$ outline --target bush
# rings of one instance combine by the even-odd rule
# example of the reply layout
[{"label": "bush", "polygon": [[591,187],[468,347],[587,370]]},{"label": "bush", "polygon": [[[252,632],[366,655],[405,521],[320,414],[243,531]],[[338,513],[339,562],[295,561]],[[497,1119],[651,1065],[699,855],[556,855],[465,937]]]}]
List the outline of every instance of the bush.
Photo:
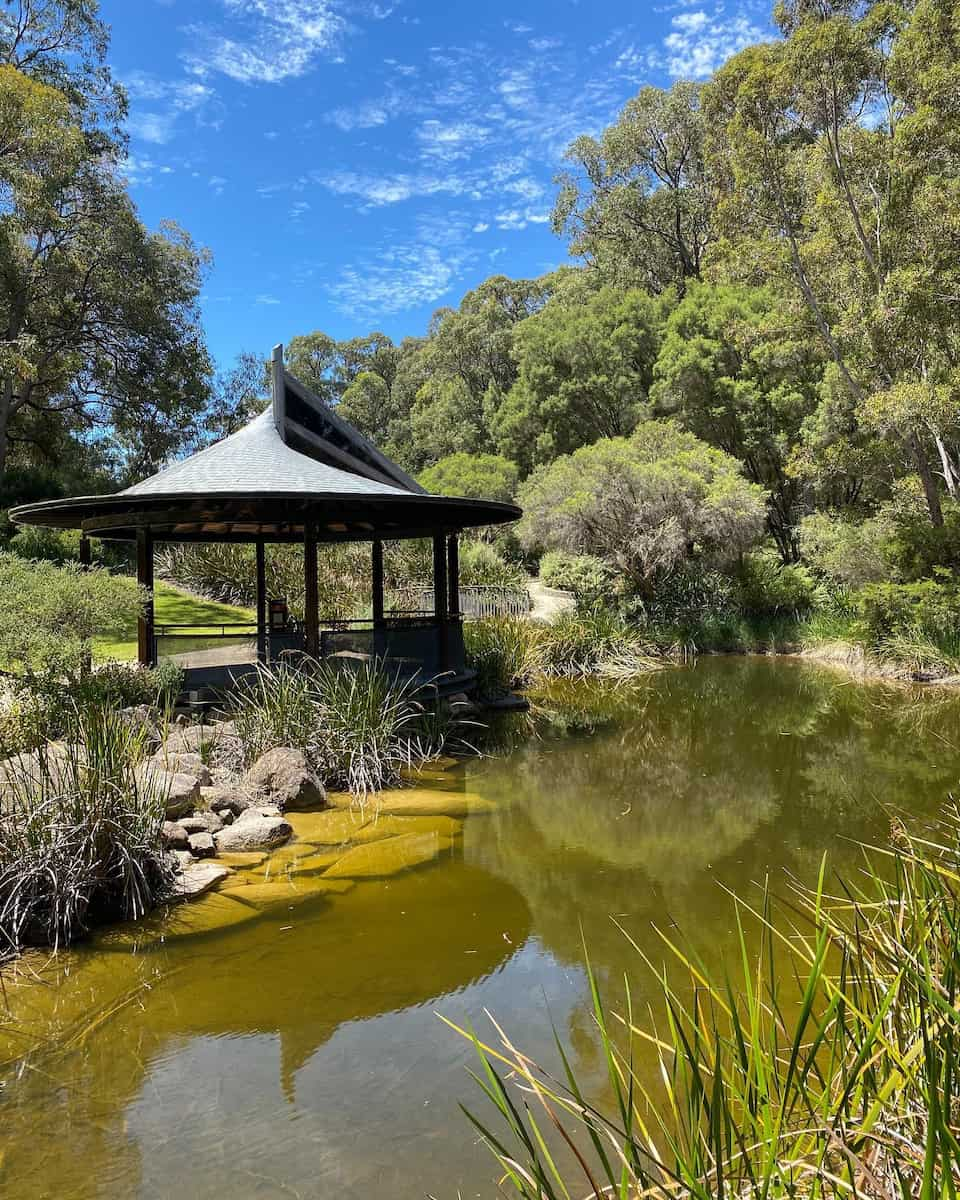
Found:
[{"label": "bush", "polygon": [[145,754],[144,736],[111,710],[96,706],[74,710],[74,739],[62,747],[46,746],[37,753],[5,763],[5,809],[0,822],[0,952],[15,953],[29,944],[68,945],[100,919],[140,918],[168,888],[171,877],[160,840],[166,798],[157,787],[144,782],[136,769]]},{"label": "bush", "polygon": [[592,555],[574,555],[559,551],[550,551],[543,555],[540,563],[539,576],[544,585],[572,592],[579,599],[593,601],[608,593],[615,579],[614,572],[604,560]]},{"label": "bush", "polygon": [[783,564],[778,555],[771,551],[760,551],[745,557],[736,577],[736,602],[738,610],[743,614],[761,616],[784,615],[799,618],[812,608],[817,598],[816,585],[808,570],[799,564]]},{"label": "bush", "polygon": [[662,665],[655,650],[644,644],[638,631],[607,606],[597,605],[593,609],[561,613],[551,622],[536,628],[535,659],[538,672],[548,677],[558,678],[597,674],[615,676],[626,676],[642,673]]},{"label": "bush", "polygon": [[890,637],[921,640],[946,648],[957,648],[960,644],[960,588],[955,582],[925,581],[907,584],[875,584],[862,588],[853,598],[854,609],[860,631],[867,645],[873,649],[881,649]]},{"label": "bush", "polygon": [[895,574],[895,569],[889,558],[890,539],[893,531],[892,524],[886,516],[875,517],[859,522],[851,521],[834,514],[818,513],[803,518],[798,527],[798,540],[802,556],[807,563],[835,586],[855,588],[868,584],[890,580]]}]

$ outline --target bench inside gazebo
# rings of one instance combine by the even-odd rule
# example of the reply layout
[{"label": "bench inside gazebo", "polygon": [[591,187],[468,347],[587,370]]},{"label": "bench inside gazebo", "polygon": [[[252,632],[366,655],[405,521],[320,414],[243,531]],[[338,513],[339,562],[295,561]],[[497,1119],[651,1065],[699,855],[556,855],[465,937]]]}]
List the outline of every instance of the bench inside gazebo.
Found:
[{"label": "bench inside gazebo", "polygon": [[[184,668],[187,691],[225,691],[260,663],[277,662],[283,655],[339,659],[345,667],[373,657],[402,674],[436,682],[441,691],[460,691],[470,683],[465,665],[458,571],[459,534],[464,529],[513,521],[521,514],[515,506],[499,502],[431,495],[284,368],[282,347],[277,346],[272,360],[272,404],[235,434],[121,492],[105,496],[67,498],[21,506],[10,513],[16,523],[82,530],[81,557],[89,562],[89,537],[136,542],[138,579],[150,598],[138,626],[138,658],[146,666],[171,657]],[[252,542],[256,556],[256,621],[247,626],[157,626],[153,619],[154,547],[165,542]],[[325,545],[347,541],[371,543],[371,615],[368,619],[322,622],[318,604],[318,557]],[[384,589],[384,542],[429,537],[433,544],[432,606],[424,611],[386,611]],[[266,595],[266,547],[278,543],[303,544],[305,602],[302,622],[291,621],[282,599]]]}]

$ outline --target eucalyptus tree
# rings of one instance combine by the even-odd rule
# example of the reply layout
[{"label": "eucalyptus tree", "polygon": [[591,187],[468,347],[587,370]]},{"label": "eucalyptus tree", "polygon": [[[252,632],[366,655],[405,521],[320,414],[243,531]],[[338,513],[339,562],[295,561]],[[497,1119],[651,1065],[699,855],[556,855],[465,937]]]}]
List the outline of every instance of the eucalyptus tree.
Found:
[{"label": "eucalyptus tree", "polygon": [[707,94],[708,164],[718,187],[719,270],[745,281],[778,280],[788,287],[806,324],[833,361],[836,385],[848,392],[853,421],[890,438],[901,454],[901,468],[919,475],[931,524],[943,524],[941,475],[951,491],[956,489],[960,426],[960,110],[957,63],[960,56],[960,7],[955,0],[920,0],[913,4],[794,0],[776,9],[784,40],[745,49],[720,69]]},{"label": "eucalyptus tree", "polygon": [[564,174],[553,214],[554,230],[569,237],[571,252],[599,268],[605,277],[659,291],[675,285],[682,291],[687,281],[701,277],[705,254],[713,238],[710,194],[704,160],[704,121],[701,104],[702,85],[680,81],[667,90],[647,86],[626,105],[618,120],[597,138],[583,136],[575,140],[566,154],[575,167]]}]

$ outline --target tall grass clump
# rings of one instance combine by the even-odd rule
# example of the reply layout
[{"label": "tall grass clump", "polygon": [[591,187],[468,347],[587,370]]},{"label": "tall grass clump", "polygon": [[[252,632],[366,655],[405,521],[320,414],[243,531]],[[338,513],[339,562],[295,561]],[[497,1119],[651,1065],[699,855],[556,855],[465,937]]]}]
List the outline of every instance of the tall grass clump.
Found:
[{"label": "tall grass clump", "polygon": [[530,621],[516,617],[504,616],[466,622],[463,627],[467,667],[476,672],[478,689],[483,696],[494,697],[531,682],[537,672],[536,641],[538,630]]},{"label": "tall grass clump", "polygon": [[402,770],[440,754],[450,734],[451,721],[426,703],[428,691],[417,679],[405,678],[375,659],[349,664],[299,659],[297,663],[260,668],[238,695],[235,725],[248,764],[272,747],[291,746],[303,751],[328,787],[343,788],[360,797],[399,783]]},{"label": "tall grass clump", "polygon": [[538,627],[535,642],[535,663],[540,674],[552,678],[568,678],[590,675],[625,678],[657,669],[663,665],[662,655],[643,641],[638,630],[630,625],[616,612],[601,604],[588,609],[560,613],[551,623]]},{"label": "tall grass clump", "polygon": [[[561,1046],[559,1076],[548,1073],[513,1044],[500,1028],[496,1045],[483,1044],[471,1033],[482,1067],[477,1078],[491,1106],[489,1117],[470,1116],[499,1162],[512,1192],[530,1200],[601,1196],[685,1198],[858,1197],[885,1200],[955,1198],[960,1179],[957,1115],[960,1110],[960,822],[953,816],[935,842],[900,834],[892,849],[865,854],[863,871],[827,893],[824,870],[814,890],[797,889],[781,904],[764,891],[757,904],[734,901],[739,950],[724,971],[713,971],[694,953],[661,933],[669,966],[657,969],[637,946],[638,964],[653,972],[663,1003],[646,1018],[633,1010],[628,986],[622,1010],[610,1011],[590,971],[593,1017],[613,1102],[600,1106],[587,1096]],[[755,951],[746,931],[760,929]]]},{"label": "tall grass clump", "polygon": [[17,953],[25,945],[67,946],[99,920],[142,917],[164,893],[171,879],[160,838],[166,799],[157,782],[137,769],[145,754],[144,735],[111,709],[94,706],[75,710],[70,740],[6,760],[0,780],[0,955]]}]

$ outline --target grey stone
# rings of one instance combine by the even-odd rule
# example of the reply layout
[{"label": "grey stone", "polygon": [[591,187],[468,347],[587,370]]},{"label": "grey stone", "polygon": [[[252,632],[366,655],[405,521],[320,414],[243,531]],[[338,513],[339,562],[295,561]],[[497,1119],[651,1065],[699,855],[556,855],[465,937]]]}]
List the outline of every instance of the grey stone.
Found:
[{"label": "grey stone", "polygon": [[153,746],[159,745],[161,738],[159,730],[159,716],[156,710],[146,703],[121,709],[120,714],[126,723],[137,732],[142,734],[146,742]]},{"label": "grey stone", "polygon": [[196,724],[179,726],[171,730],[165,742],[166,751],[173,754],[188,753],[200,754],[204,748],[213,744],[219,736],[219,726],[208,724]]},{"label": "grey stone", "polygon": [[244,784],[248,789],[265,792],[284,810],[301,811],[324,807],[326,796],[322,783],[310,767],[302,751],[287,747],[278,747],[267,752],[258,759],[244,776]]},{"label": "grey stone", "polygon": [[177,849],[171,852],[171,858],[175,860],[177,865],[176,869],[177,873],[182,872],[187,866],[192,864],[196,861],[190,851]]},{"label": "grey stone", "polygon": [[166,798],[165,814],[168,819],[174,820],[194,810],[200,802],[200,783],[194,776],[165,771],[151,760],[136,767],[136,775],[139,787],[146,789],[155,789]]},{"label": "grey stone", "polygon": [[181,824],[170,821],[164,821],[162,828],[162,837],[164,847],[171,850],[188,850],[188,831]]},{"label": "grey stone", "polygon": [[199,753],[187,752],[170,752],[168,744],[157,752],[151,761],[155,762],[161,769],[171,772],[192,775],[198,780],[201,786],[210,786],[212,780],[209,769],[202,759]]},{"label": "grey stone", "polygon": [[188,840],[190,849],[194,856],[198,858],[204,858],[213,857],[216,853],[216,845],[212,834],[208,832],[197,832],[190,835]]},{"label": "grey stone", "polygon": [[248,810],[243,816],[214,835],[217,850],[221,852],[241,852],[272,849],[283,844],[289,840],[293,833],[292,826],[280,816],[265,816]]},{"label": "grey stone", "polygon": [[235,819],[234,813],[228,808],[225,808],[216,810],[216,814],[219,818],[221,822],[221,826],[233,824]]},{"label": "grey stone", "polygon": [[223,822],[217,815],[211,812],[200,812],[181,818],[179,823],[180,827],[184,829],[188,835],[200,833],[214,834],[223,828]]},{"label": "grey stone", "polygon": [[250,807],[252,802],[250,798],[237,789],[229,786],[216,785],[201,788],[201,797],[206,806],[215,811],[228,810],[237,816]]},{"label": "grey stone", "polygon": [[204,895],[232,874],[229,868],[214,862],[192,862],[185,866],[181,875],[175,881],[171,900],[188,901]]}]

